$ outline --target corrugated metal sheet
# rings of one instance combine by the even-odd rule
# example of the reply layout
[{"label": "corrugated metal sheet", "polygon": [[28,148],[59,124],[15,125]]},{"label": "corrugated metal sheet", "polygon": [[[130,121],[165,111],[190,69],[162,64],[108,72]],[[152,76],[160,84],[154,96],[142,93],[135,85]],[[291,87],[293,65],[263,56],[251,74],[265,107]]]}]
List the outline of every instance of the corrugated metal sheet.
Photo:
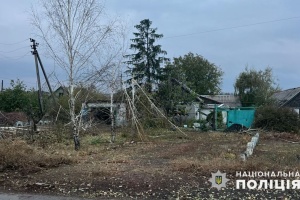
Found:
[{"label": "corrugated metal sheet", "polygon": [[203,97],[211,99],[217,102],[219,102],[227,106],[232,107],[241,107],[241,103],[238,96],[232,95],[201,95],[201,97]]}]

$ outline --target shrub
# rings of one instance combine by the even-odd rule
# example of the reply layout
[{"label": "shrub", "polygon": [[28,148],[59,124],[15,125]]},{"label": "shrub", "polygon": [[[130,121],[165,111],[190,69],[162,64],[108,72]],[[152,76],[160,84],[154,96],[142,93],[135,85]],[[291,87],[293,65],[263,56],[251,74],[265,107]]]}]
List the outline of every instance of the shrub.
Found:
[{"label": "shrub", "polygon": [[264,106],[257,109],[255,116],[254,126],[258,128],[262,128],[269,131],[289,132],[293,132],[298,133],[300,128],[299,118],[297,113],[293,110],[290,108],[280,108],[273,106]]},{"label": "shrub", "polygon": [[95,137],[91,138],[90,144],[93,145],[97,145],[101,143],[102,141],[100,137]]}]

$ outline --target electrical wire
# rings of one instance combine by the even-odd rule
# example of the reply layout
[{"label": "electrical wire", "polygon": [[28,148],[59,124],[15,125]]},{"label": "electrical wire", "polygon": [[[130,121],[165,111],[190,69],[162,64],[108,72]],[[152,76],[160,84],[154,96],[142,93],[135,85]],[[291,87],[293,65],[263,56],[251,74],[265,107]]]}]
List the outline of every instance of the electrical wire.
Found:
[{"label": "electrical wire", "polygon": [[277,22],[290,20],[295,19],[300,19],[300,16],[295,16],[297,17],[284,18],[275,20],[259,22],[255,23],[242,25],[229,27],[221,28],[214,29],[205,31],[192,33],[180,35],[176,35],[172,36],[164,37],[161,39],[168,39],[181,37],[185,37],[197,35],[207,33],[216,32],[226,30],[242,28],[247,27],[259,25],[264,24]]},{"label": "electrical wire", "polygon": [[13,50],[7,51],[0,51],[0,53],[10,53],[15,52],[22,49],[27,48],[29,48],[28,44],[27,46],[24,46]]},{"label": "electrical wire", "polygon": [[11,57],[1,54],[0,55],[2,57],[5,59],[10,60],[18,60],[23,58],[29,55],[30,54],[32,53],[29,51],[24,54],[20,56],[16,57]]},{"label": "electrical wire", "polygon": [[5,45],[9,46],[19,44],[29,40],[29,38],[27,38],[21,41],[10,43],[4,43],[0,42],[0,45]]}]

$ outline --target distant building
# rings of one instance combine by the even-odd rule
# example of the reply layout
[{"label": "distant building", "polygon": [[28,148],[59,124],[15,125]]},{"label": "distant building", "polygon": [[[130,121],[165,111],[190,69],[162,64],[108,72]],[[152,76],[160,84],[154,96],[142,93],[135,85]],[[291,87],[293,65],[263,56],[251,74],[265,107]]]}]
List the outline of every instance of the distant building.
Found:
[{"label": "distant building", "polygon": [[[87,102],[86,105],[83,110],[83,117],[86,121],[91,120],[97,122],[103,122],[107,124],[111,123],[110,113],[111,103],[108,101],[95,101],[91,102]],[[126,104],[121,102],[115,102],[112,104],[114,115],[115,125],[117,126],[121,126],[126,125],[127,121],[127,113]]]},{"label": "distant building", "polygon": [[68,88],[66,87],[61,86],[59,87],[53,92],[54,96],[58,98],[64,96],[68,94]]}]

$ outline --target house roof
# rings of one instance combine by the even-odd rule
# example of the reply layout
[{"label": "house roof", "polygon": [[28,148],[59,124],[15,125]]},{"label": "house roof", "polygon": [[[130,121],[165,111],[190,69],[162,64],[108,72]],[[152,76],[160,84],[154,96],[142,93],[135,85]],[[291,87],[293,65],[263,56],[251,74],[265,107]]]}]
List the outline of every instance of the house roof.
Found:
[{"label": "house roof", "polygon": [[198,97],[202,99],[204,104],[221,104],[223,103],[219,101],[210,97],[213,97],[210,95],[199,95]]},{"label": "house roof", "polygon": [[53,93],[56,94],[62,91],[65,93],[68,93],[68,87],[62,86],[58,87],[55,91],[54,89]]},{"label": "house roof", "polygon": [[223,104],[230,107],[240,107],[241,105],[241,104],[240,100],[238,96],[232,95],[228,94],[230,95],[200,95],[200,97],[210,99],[215,101],[216,103]]},{"label": "house roof", "polygon": [[274,93],[272,96],[273,100],[274,98],[276,102],[280,107],[287,105],[286,104],[289,102],[296,96],[300,93],[300,87],[295,88],[289,89]]}]

